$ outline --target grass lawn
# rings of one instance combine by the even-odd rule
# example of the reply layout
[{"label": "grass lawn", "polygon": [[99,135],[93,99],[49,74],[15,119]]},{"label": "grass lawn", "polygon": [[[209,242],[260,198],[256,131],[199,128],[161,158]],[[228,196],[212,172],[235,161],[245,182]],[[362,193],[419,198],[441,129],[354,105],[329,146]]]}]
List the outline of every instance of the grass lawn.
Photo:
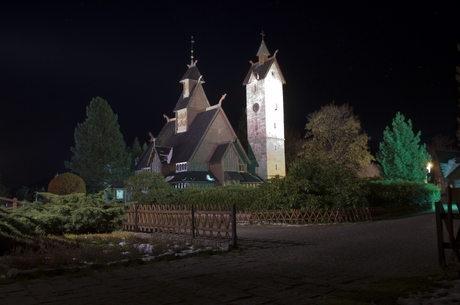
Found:
[{"label": "grass lawn", "polygon": [[67,269],[87,267],[100,267],[125,263],[140,263],[154,259],[172,259],[178,256],[194,255],[198,252],[220,250],[217,246],[212,247],[201,244],[195,240],[193,243],[184,239],[169,238],[163,235],[146,234],[119,231],[105,234],[87,234],[81,235],[67,234],[62,236],[35,237],[16,239],[18,245],[10,246],[11,250],[0,256],[0,278],[6,278],[13,277],[22,271],[27,270]]}]

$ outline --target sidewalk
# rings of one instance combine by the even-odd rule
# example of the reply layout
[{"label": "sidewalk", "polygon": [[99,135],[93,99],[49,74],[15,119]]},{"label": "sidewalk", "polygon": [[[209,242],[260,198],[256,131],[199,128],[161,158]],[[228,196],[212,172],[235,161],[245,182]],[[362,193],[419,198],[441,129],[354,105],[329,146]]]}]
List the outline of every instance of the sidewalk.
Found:
[{"label": "sidewalk", "polygon": [[[437,272],[436,236],[434,215],[430,214],[410,218],[370,223],[305,226],[294,227],[266,226],[238,226],[239,249],[228,253],[210,256],[201,256],[180,260],[156,262],[148,265],[124,268],[108,271],[95,271],[83,277],[59,276],[51,278],[21,281],[0,286],[0,305],[53,304],[265,304],[329,304],[360,294],[363,290],[368,292],[391,280],[405,278],[424,278]],[[364,304],[378,304],[377,300],[369,299]]]}]

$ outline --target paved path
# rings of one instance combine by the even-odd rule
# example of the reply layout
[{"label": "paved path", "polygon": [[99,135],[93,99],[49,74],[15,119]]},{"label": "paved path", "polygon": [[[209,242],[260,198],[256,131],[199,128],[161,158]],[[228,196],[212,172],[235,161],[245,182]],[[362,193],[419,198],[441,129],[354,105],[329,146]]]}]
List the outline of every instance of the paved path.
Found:
[{"label": "paved path", "polygon": [[329,304],[339,296],[361,289],[372,289],[372,285],[391,278],[422,275],[437,270],[435,219],[433,213],[416,217],[368,223],[302,226],[296,227],[264,226],[238,226],[240,249],[223,255],[205,256],[106,271],[96,271],[85,277],[71,277],[59,276],[46,279],[28,280],[0,286],[0,305],[52,304],[78,305],[93,304],[311,304]]}]

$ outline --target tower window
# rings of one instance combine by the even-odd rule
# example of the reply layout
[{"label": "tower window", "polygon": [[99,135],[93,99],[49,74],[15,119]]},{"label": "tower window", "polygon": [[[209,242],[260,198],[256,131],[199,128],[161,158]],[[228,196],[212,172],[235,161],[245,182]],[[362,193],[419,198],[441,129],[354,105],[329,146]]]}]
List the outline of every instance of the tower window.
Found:
[{"label": "tower window", "polygon": [[276,129],[276,121],[274,124],[274,128]]}]

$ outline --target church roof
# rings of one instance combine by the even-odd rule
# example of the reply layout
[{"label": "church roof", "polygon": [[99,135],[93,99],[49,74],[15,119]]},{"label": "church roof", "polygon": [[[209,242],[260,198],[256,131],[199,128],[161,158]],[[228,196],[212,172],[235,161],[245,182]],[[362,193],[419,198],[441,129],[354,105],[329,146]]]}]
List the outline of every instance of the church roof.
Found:
[{"label": "church roof", "polygon": [[134,169],[135,171],[139,171],[143,169],[144,168],[149,167],[154,156],[156,152],[155,153],[154,146],[154,142],[150,142],[150,143],[147,148],[141,156],[138,161],[135,165]]},{"label": "church roof", "polygon": [[225,143],[223,144],[218,145],[214,151],[214,152],[209,161],[210,162],[221,162],[228,148],[231,143]]},{"label": "church roof", "polygon": [[445,180],[455,180],[460,179],[460,151],[447,151],[435,150],[435,157],[440,167],[442,173]]},{"label": "church roof", "polygon": [[258,80],[263,79],[267,76],[269,69],[270,71],[271,65],[275,62],[276,58],[272,57],[267,60],[261,65],[258,63],[253,63],[250,68],[243,83],[243,85],[247,85],[248,84],[250,80],[252,75],[254,75]]},{"label": "church roof", "polygon": [[171,163],[186,162],[191,159],[215,116],[220,108],[217,108],[199,113],[197,115],[189,127],[188,131],[183,133],[175,133],[175,122],[174,120],[167,122],[156,139],[156,146],[163,147],[169,147],[173,148],[172,156],[170,161]]},{"label": "church roof", "polygon": [[173,172],[167,175],[165,178],[166,181],[173,184],[175,183],[188,182],[208,182],[212,183],[217,181],[216,177],[210,172],[206,171],[196,171],[192,172]]},{"label": "church roof", "polygon": [[233,180],[237,180],[243,183],[247,183],[262,182],[262,179],[254,175],[252,175],[248,173],[243,172],[225,171],[225,173],[229,179]]},{"label": "church roof", "polygon": [[[180,82],[184,81],[185,79],[189,79],[198,81],[201,75],[195,63],[192,64],[187,67],[189,67],[181,79]],[[202,77],[200,81],[204,83],[204,79]]]}]

